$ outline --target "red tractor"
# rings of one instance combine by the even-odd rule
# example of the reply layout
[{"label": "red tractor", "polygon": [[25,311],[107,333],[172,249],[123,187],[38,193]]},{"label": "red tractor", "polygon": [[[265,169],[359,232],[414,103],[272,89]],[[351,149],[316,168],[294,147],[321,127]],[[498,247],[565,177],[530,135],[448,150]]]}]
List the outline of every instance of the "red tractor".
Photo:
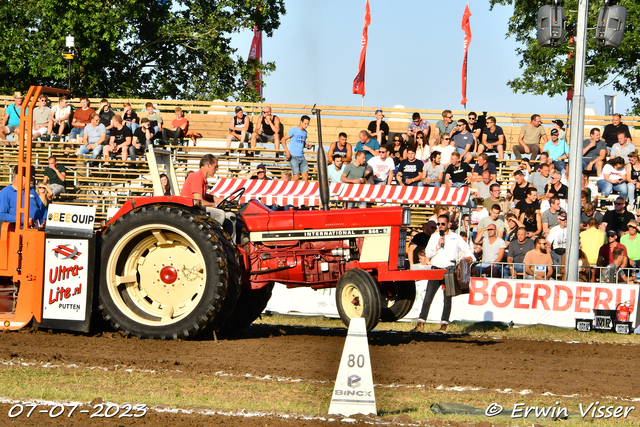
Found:
[{"label": "red tractor", "polygon": [[[406,230],[410,223],[410,210],[406,207],[385,207],[368,209],[275,211],[254,199],[239,207],[237,241],[233,242],[221,226],[207,215],[196,200],[177,196],[154,196],[129,199],[103,229],[94,233],[92,208],[50,204],[45,231],[24,227],[19,218],[29,210],[28,201],[18,208],[16,224],[3,224],[0,237],[0,320],[6,329],[18,329],[30,323],[53,329],[87,331],[93,312],[98,310],[114,329],[136,337],[163,339],[192,338],[203,333],[219,331],[232,333],[252,323],[266,307],[276,281],[289,287],[335,288],[339,313],[346,326],[352,317],[364,317],[369,331],[380,321],[394,321],[405,316],[412,307],[416,292],[415,281],[444,277],[444,270],[408,270],[406,260]],[[24,102],[20,129],[19,172],[29,170],[31,155],[31,112],[41,91],[65,92],[32,86]],[[176,194],[178,186],[172,166],[167,163],[172,189]],[[320,185],[320,193],[325,209],[328,204],[326,185]],[[153,148],[149,157],[151,170],[157,170]],[[241,200],[242,189],[224,201]],[[153,176],[155,194],[159,194],[159,177]],[[319,164],[324,164],[324,151],[319,148]]]}]

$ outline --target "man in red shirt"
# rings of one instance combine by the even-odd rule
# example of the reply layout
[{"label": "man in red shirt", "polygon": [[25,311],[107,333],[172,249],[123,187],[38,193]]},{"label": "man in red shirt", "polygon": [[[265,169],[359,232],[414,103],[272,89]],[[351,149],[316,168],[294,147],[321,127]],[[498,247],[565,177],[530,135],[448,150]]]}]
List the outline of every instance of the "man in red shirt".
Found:
[{"label": "man in red shirt", "polygon": [[616,248],[621,248],[623,251],[623,255],[622,268],[626,267],[628,263],[627,251],[624,245],[616,241],[617,235],[616,230],[609,230],[607,233],[608,242],[601,246],[598,257],[597,265],[601,267],[606,267],[614,261],[613,252]]},{"label": "man in red shirt", "polygon": [[179,144],[188,132],[188,126],[189,122],[187,118],[185,117],[181,107],[175,107],[175,114],[176,118],[172,122],[170,129],[162,128],[162,144],[164,145],[169,143],[169,139],[172,138],[173,140],[173,145],[179,145]]},{"label": "man in red shirt", "polygon": [[233,212],[226,212],[216,207],[223,199],[213,196],[207,192],[208,183],[207,178],[214,176],[217,170],[218,162],[217,158],[211,154],[205,154],[199,164],[199,170],[188,175],[181,189],[180,196],[200,200],[207,213],[216,221],[223,226],[224,230],[232,236],[232,240],[235,244],[235,231],[236,217]]}]

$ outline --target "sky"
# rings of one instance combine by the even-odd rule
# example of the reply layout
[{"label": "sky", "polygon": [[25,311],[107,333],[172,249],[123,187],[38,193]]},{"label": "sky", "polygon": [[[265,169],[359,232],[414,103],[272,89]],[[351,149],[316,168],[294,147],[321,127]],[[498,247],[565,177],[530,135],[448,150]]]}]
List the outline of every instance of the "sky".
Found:
[{"label": "sky", "polygon": [[[364,106],[370,108],[388,108],[401,105],[409,109],[462,110],[461,79],[464,33],[461,28],[462,17],[467,1],[457,0],[370,0],[371,22],[368,31]],[[357,74],[366,0],[285,0],[286,14],[281,17],[281,25],[270,38],[263,37],[263,62],[275,61],[277,70],[265,78],[264,98],[270,103],[346,106],[361,106],[362,97],[352,93],[352,82]],[[467,111],[509,112],[527,114],[567,114],[566,95],[553,97],[514,93],[507,85],[507,81],[521,75],[515,38],[506,38],[508,23],[514,9],[510,6],[497,6],[489,12],[489,0],[470,0],[469,5],[472,15],[470,19],[472,38],[468,54]],[[616,95],[616,110],[624,114],[631,106],[631,100],[609,88],[591,87],[585,89],[586,108],[594,108],[598,115],[604,115],[604,95]],[[236,54],[246,59],[250,48],[253,31],[232,35],[232,46],[238,49]]]}]

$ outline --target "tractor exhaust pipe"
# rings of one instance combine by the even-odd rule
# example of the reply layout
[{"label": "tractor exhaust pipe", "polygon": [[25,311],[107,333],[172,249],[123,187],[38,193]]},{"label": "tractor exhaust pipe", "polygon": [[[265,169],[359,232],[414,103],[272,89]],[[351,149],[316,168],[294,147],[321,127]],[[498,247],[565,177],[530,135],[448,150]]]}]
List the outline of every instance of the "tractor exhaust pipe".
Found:
[{"label": "tractor exhaust pipe", "polygon": [[321,123],[321,110],[314,107],[317,105],[315,103],[312,109],[312,114],[317,116],[318,147],[317,156],[319,183],[320,199],[323,210],[329,210],[329,199],[330,199],[328,178],[327,173],[327,161],[322,142]]}]

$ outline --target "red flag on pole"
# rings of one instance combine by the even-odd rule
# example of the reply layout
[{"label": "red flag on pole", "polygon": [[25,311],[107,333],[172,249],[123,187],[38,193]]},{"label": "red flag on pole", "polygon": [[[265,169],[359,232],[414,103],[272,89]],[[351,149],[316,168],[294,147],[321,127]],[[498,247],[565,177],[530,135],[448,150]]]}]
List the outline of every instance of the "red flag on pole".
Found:
[{"label": "red flag on pole", "polygon": [[465,33],[464,42],[464,55],[462,71],[462,99],[461,104],[466,106],[467,100],[466,96],[467,82],[467,60],[468,48],[472,38],[469,19],[471,15],[468,4],[467,3],[462,19],[462,29]]},{"label": "red flag on pole", "polygon": [[362,38],[361,47],[361,51],[358,70],[358,73],[353,82],[353,86],[352,91],[355,94],[365,95],[365,63],[366,53],[368,38],[368,27],[370,24],[371,19],[370,14],[369,1],[367,0],[366,1],[363,34]]},{"label": "red flag on pole", "polygon": [[[258,30],[257,24],[254,28],[254,34],[248,59],[258,59],[258,63],[261,64],[262,62],[262,32]],[[262,90],[260,82],[261,74],[258,68],[256,71],[257,90],[262,97]],[[253,82],[250,80],[246,83],[251,87],[253,86]]]}]

